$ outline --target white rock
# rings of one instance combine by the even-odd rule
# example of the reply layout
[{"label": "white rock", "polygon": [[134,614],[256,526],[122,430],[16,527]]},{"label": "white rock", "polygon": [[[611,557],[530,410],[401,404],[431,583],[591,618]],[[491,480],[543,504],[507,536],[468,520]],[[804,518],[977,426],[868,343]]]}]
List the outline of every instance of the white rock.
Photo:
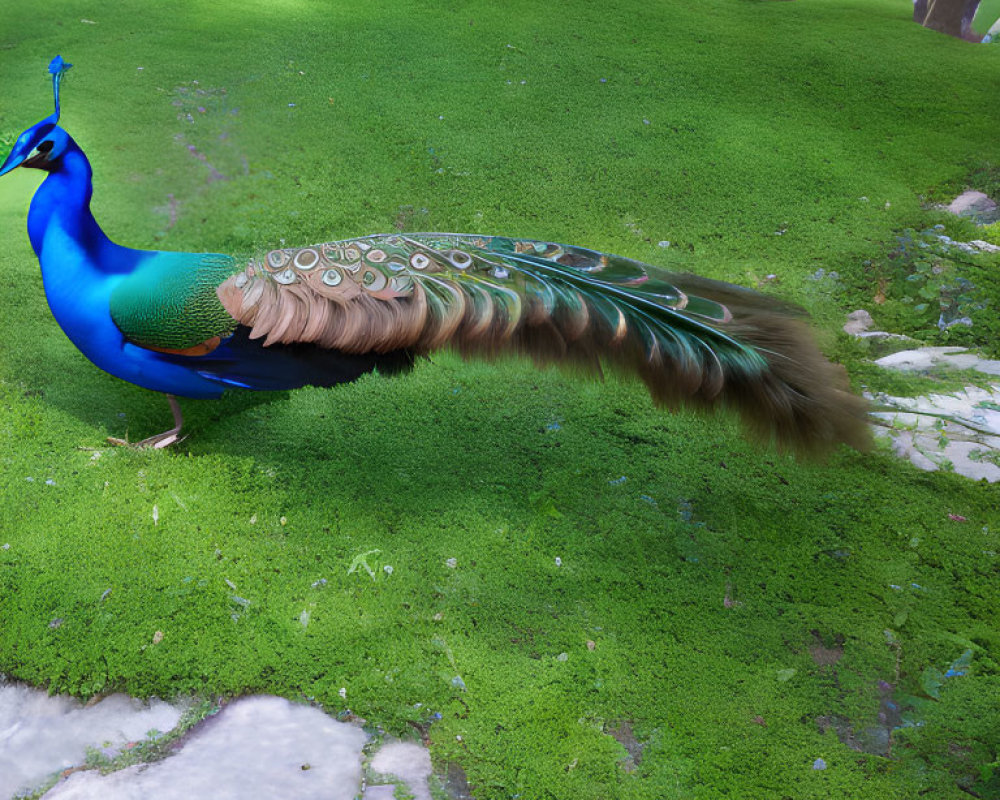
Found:
[{"label": "white rock", "polygon": [[[95,770],[77,770],[44,794],[45,800],[183,800],[206,797],[220,800],[267,797],[307,800],[353,800],[361,792],[362,748],[368,737],[359,727],[336,721],[318,709],[267,695],[238,699],[198,725],[174,745],[175,753],[160,761],[130,767],[104,775]],[[87,707],[72,698],[48,696],[45,692],[0,680],[0,799],[35,788],[55,773],[84,764],[87,747],[101,748],[107,743],[120,752],[127,743],[144,740],[153,728],[165,734],[176,726],[187,704],[145,703],[117,694]],[[415,743],[391,742],[383,746],[370,762],[373,770],[400,779],[416,800],[430,800],[431,763],[428,751]],[[393,797],[394,786],[368,787],[364,800]]]},{"label": "white rock", "polygon": [[934,471],[938,470],[938,465],[924,454],[915,444],[913,432],[903,431],[893,438],[893,450],[896,456],[908,460],[919,469],[926,471]]},{"label": "white rock", "polygon": [[[957,473],[976,480],[985,479],[990,482],[1000,482],[1000,466],[993,462],[1000,454],[1000,412],[987,406],[1000,405],[1000,383],[989,389],[969,386],[953,395],[931,395],[912,398],[882,397],[881,402],[901,409],[872,414],[892,427],[877,432],[891,437],[894,453],[908,459],[918,468],[930,471],[950,467]],[[963,421],[972,424],[972,428],[962,425]]]},{"label": "white rock", "polygon": [[46,692],[0,680],[0,797],[7,798],[19,791],[35,787],[53,773],[84,763],[88,747],[100,748],[106,741],[116,747],[145,738],[148,731],[155,729],[165,733],[176,726],[183,709],[158,700],[145,703],[117,693],[87,707],[75,699],[63,696],[50,697]]},{"label": "white rock", "polygon": [[907,371],[926,370],[938,364],[957,369],[972,369],[989,375],[1000,375],[1000,360],[983,359],[961,347],[927,347],[914,350],[901,351],[878,359],[875,363],[879,366]]},{"label": "white rock", "polygon": [[361,780],[361,749],[367,737],[360,728],[334,720],[318,709],[268,695],[238,699],[197,727],[177,754],[154,764],[131,767],[103,776],[94,771],[76,772],[45,795],[45,800],[137,800],[154,797],[158,800],[188,800],[205,797],[222,800],[256,797],[293,797],[299,800],[353,800],[359,791]]},{"label": "white rock", "polygon": [[[370,764],[370,768],[378,773],[392,775],[404,781],[415,800],[432,800],[428,782],[432,770],[429,752],[424,748],[414,743],[397,741],[385,744],[375,755]],[[364,800],[372,800],[367,791]]]}]

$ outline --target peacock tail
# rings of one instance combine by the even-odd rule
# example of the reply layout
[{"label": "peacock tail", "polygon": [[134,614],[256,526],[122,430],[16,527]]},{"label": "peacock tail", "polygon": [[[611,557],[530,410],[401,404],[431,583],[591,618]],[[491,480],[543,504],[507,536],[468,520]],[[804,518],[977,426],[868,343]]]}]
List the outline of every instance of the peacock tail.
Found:
[{"label": "peacock tail", "polygon": [[818,350],[799,310],[763,295],[722,282],[667,272],[634,260],[554,243],[494,236],[427,233],[372,236],[305,247],[272,250],[220,284],[217,295],[230,316],[268,347],[308,344],[348,354],[408,352],[419,355],[450,347],[464,356],[494,358],[511,353],[600,373],[602,364],[642,379],[660,406],[728,407],[737,410],[753,433],[780,446],[806,452],[823,451],[841,441],[863,448],[869,440],[865,403],[848,389],[845,370],[830,363]]}]

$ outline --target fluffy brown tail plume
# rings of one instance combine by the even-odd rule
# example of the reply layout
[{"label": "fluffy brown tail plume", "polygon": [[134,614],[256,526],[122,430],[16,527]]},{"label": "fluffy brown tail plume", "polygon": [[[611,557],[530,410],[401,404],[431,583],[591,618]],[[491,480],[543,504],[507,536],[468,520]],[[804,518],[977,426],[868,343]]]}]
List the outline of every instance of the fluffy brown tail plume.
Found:
[{"label": "fluffy brown tail plume", "polygon": [[494,357],[508,353],[526,354],[540,362],[578,366],[599,372],[602,364],[641,377],[660,406],[731,407],[739,412],[752,435],[800,453],[823,453],[841,442],[863,449],[870,440],[866,402],[849,391],[845,371],[822,356],[798,310],[756,292],[691,275],[672,274],[633,260],[548,242],[450,234],[398,234],[329,243],[306,248],[274,250],[222,284],[217,294],[230,315],[268,345],[307,342],[347,354],[407,350],[420,354],[449,346],[468,356]]}]

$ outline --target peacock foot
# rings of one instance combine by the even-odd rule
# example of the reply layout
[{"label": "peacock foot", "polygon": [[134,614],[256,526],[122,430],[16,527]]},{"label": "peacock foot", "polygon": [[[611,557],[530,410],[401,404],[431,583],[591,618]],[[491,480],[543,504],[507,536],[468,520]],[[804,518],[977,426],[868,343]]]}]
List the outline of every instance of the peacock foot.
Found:
[{"label": "peacock foot", "polygon": [[167,394],[166,396],[170,405],[174,420],[174,427],[163,432],[136,442],[129,442],[127,438],[123,439],[112,437],[107,437],[107,442],[112,445],[139,448],[150,447],[156,449],[162,449],[179,442],[186,438],[180,436],[183,423],[183,419],[179,403],[173,395]]},{"label": "peacock foot", "polygon": [[180,428],[168,430],[162,433],[144,439],[137,442],[131,442],[126,439],[111,437],[107,437],[106,441],[110,444],[116,446],[124,446],[138,448],[151,447],[155,449],[162,449],[181,441],[186,437],[179,436]]}]

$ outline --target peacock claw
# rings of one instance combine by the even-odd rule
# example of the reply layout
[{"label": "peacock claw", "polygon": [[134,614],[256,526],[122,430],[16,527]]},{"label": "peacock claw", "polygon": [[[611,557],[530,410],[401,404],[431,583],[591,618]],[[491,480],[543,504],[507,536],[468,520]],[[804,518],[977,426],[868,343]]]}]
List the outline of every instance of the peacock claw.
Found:
[{"label": "peacock claw", "polygon": [[186,439],[186,436],[182,437],[178,435],[180,433],[172,430],[142,440],[137,442],[131,442],[126,439],[114,437],[107,437],[106,441],[113,446],[122,446],[134,448],[141,448],[150,447],[154,449],[163,449]]},{"label": "peacock claw", "polygon": [[162,449],[182,441],[185,437],[180,436],[183,423],[183,419],[179,404],[174,395],[166,394],[174,419],[175,426],[159,434],[149,437],[137,442],[129,442],[127,438],[123,439],[114,437],[107,437],[108,443],[114,446],[123,446],[135,448],[150,447],[154,449]]}]

